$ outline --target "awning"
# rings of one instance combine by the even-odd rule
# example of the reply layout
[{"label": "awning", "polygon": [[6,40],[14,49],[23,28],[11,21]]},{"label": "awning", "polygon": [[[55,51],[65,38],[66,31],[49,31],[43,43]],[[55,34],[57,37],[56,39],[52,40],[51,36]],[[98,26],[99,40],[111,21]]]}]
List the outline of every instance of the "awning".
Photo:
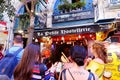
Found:
[{"label": "awning", "polygon": [[87,26],[82,26],[74,27],[60,28],[48,28],[50,29],[46,28],[48,29],[39,30],[35,30],[35,34],[33,34],[37,37],[48,36],[57,36],[69,34],[77,34],[90,33],[94,33],[100,31],[104,31],[108,29],[105,27],[99,27],[99,25],[89,25]]},{"label": "awning", "polygon": [[96,24],[101,25],[110,24],[115,22],[117,20],[114,18],[110,18],[108,19],[102,19],[97,21]]}]

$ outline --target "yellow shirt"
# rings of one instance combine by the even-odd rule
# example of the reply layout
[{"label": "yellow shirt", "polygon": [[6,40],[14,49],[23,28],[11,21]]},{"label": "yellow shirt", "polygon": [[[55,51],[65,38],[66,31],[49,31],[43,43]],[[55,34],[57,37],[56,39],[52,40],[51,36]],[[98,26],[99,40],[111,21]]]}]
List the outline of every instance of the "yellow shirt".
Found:
[{"label": "yellow shirt", "polygon": [[89,64],[86,68],[87,70],[91,70],[92,73],[96,74],[99,78],[99,80],[102,80],[102,76],[104,71],[104,66],[105,68],[104,64],[101,64],[92,60],[91,60]]}]

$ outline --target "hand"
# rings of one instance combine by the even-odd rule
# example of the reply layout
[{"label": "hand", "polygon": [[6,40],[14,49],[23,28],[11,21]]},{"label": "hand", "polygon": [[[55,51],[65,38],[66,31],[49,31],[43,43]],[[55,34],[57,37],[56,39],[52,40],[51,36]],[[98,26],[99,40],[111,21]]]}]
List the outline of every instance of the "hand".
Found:
[{"label": "hand", "polygon": [[89,58],[85,59],[85,60],[84,64],[85,62],[84,67],[86,67],[87,66],[92,59],[93,58]]},{"label": "hand", "polygon": [[54,63],[56,64],[53,64],[49,70],[50,72],[54,73],[57,67],[58,62]]}]

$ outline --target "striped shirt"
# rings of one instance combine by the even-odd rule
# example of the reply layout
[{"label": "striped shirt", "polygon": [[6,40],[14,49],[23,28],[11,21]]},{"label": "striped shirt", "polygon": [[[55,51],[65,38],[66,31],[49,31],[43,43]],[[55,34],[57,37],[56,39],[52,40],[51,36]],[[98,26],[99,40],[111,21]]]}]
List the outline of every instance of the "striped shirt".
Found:
[{"label": "striped shirt", "polygon": [[47,69],[46,65],[44,64],[35,64],[32,72],[33,72],[32,79],[33,80],[42,80],[44,78],[45,72]]}]

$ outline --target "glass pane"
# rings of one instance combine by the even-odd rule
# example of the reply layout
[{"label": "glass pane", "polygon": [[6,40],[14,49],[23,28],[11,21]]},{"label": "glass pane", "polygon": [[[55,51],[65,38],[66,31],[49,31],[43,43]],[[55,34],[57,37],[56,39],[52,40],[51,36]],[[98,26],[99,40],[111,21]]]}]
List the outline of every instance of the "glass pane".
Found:
[{"label": "glass pane", "polygon": [[119,42],[119,37],[111,37],[111,41],[114,42]]}]

